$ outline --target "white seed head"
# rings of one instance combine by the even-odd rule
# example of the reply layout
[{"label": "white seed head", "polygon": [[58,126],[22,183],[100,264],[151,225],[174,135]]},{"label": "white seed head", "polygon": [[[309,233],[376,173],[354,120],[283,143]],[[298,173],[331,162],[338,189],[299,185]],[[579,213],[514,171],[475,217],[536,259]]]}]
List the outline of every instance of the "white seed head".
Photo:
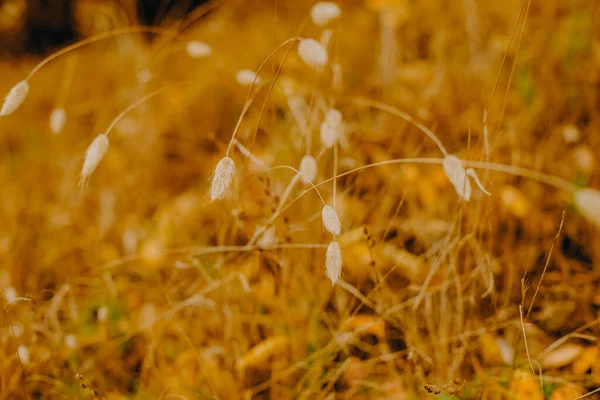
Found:
[{"label": "white seed head", "polygon": [[325,262],[326,268],[326,273],[328,277],[331,281],[333,286],[336,283],[341,275],[342,269],[342,256],[340,247],[337,241],[332,241],[329,245],[326,252],[326,258]]},{"label": "white seed head", "polygon": [[445,157],[443,164],[443,168],[446,175],[454,187],[458,195],[466,201],[470,200],[472,189],[465,170],[460,159],[452,154]]},{"label": "white seed head", "polygon": [[63,129],[64,125],[66,121],[66,112],[63,107],[58,107],[53,109],[50,116],[50,121],[49,123],[51,132],[55,134],[59,134]]},{"label": "white seed head", "polygon": [[335,236],[339,235],[341,231],[341,224],[337,213],[334,208],[329,205],[325,205],[322,210],[322,217],[323,223],[325,227],[329,232]]},{"label": "white seed head", "polygon": [[206,43],[199,41],[189,41],[186,46],[186,50],[188,54],[191,58],[200,58],[208,56],[212,54],[212,48]]},{"label": "white seed head", "polygon": [[600,229],[600,191],[589,188],[584,188],[575,192],[574,198],[575,204],[580,213],[590,222]]},{"label": "white seed head", "polygon": [[29,90],[29,84],[25,81],[21,81],[11,88],[11,89],[7,95],[0,111],[0,116],[8,115],[14,112],[23,102],[28,94]]},{"label": "white seed head", "polygon": [[454,187],[458,195],[466,201],[469,202],[472,192],[472,188],[468,177],[471,177],[479,188],[487,195],[491,195],[482,185],[477,176],[475,171],[471,168],[465,170],[460,159],[453,155],[447,155],[443,162],[443,167],[446,175]]},{"label": "white seed head", "polygon": [[337,19],[341,15],[341,11],[339,7],[336,3],[330,2],[319,2],[312,7],[310,14],[312,20],[315,25],[320,26],[325,26],[333,20]]},{"label": "white seed head", "polygon": [[95,138],[89,146],[87,150],[84,162],[82,168],[81,172],[81,176],[79,185],[82,186],[86,184],[89,178],[96,168],[106,153],[109,146],[109,142],[108,137],[104,134],[100,134]]},{"label": "white seed head", "polygon": [[313,39],[301,39],[301,40],[298,46],[298,53],[301,59],[308,65],[312,67],[322,67],[327,63],[328,59],[328,54],[326,49],[317,41]]},{"label": "white seed head", "polygon": [[17,349],[17,352],[19,356],[20,360],[23,365],[25,365],[29,364],[30,360],[30,352],[28,348],[24,345],[19,345]]},{"label": "white seed head", "polygon": [[256,84],[259,84],[261,80],[260,77],[257,77],[257,74],[253,71],[249,69],[241,69],[243,70],[239,70],[236,74],[236,79],[238,83],[244,86],[249,86],[253,84],[256,78]]},{"label": "white seed head", "polygon": [[329,148],[333,147],[335,143],[339,141],[344,135],[343,117],[340,111],[336,109],[332,108],[326,113],[325,118],[320,127],[320,135],[321,141],[324,147]]},{"label": "white seed head", "polygon": [[303,182],[307,184],[310,182],[315,180],[317,173],[317,164],[315,158],[310,155],[305,155],[300,162],[299,171],[301,173]]},{"label": "white seed head", "polygon": [[233,160],[229,157],[225,157],[220,160],[215,169],[213,176],[210,192],[211,201],[217,200],[223,198],[224,195],[231,183],[235,172],[235,165]]}]

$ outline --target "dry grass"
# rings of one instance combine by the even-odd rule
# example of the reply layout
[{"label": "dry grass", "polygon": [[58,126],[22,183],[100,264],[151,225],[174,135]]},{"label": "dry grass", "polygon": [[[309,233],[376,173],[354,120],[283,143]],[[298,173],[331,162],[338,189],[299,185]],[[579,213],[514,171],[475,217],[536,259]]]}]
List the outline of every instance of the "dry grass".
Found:
[{"label": "dry grass", "polygon": [[[524,177],[478,168],[477,173],[491,197],[474,186],[469,203],[462,201],[443,171],[440,150],[413,122],[435,132],[449,153],[473,162],[486,161],[527,168],[564,179],[570,185],[600,189],[596,160],[600,146],[600,56],[599,7],[594,1],[444,1],[346,1],[330,38],[328,67],[312,69],[299,60],[295,43],[286,44],[267,61],[236,137],[241,145],[230,147],[237,175],[221,201],[209,201],[210,176],[225,153],[250,89],[235,81],[238,70],[257,69],[274,49],[293,36],[320,38],[323,30],[307,21],[312,2],[225,2],[177,36],[129,33],[99,41],[57,58],[31,77],[28,97],[18,110],[0,120],[0,280],[3,290],[0,353],[0,399],[28,398],[173,399],[243,398],[304,399],[573,399],[600,387],[599,318],[600,244],[597,229],[576,212],[571,192]],[[437,158],[434,163],[397,163],[361,170],[335,179],[317,187],[325,203],[334,205],[343,227],[338,238],[346,269],[334,287],[325,275],[325,251],[333,236],[321,226],[322,201],[313,190],[294,173],[307,153],[317,158],[316,184],[366,164],[401,158]],[[168,88],[132,109],[112,130],[109,149],[84,188],[76,187],[87,146],[129,104],[162,87]],[[344,115],[344,135],[335,151],[322,151],[318,129],[328,108],[337,107]],[[2,59],[0,94],[28,75],[38,58]],[[194,60],[185,52],[188,39],[209,43],[211,55]],[[52,133],[49,119],[54,108],[63,106],[67,118],[59,134]],[[376,100],[401,111],[368,107],[358,97]],[[108,28],[122,28],[116,17]],[[253,161],[238,149],[251,151]]]}]

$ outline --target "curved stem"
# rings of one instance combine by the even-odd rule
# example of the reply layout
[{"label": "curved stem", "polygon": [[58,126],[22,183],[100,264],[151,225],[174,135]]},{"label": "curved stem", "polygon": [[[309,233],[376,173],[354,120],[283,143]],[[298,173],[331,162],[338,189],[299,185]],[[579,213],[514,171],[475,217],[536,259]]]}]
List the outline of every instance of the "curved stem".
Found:
[{"label": "curved stem", "polygon": [[374,108],[396,116],[410,123],[427,135],[437,146],[444,156],[449,155],[439,138],[429,129],[408,114],[394,107],[382,102],[361,97],[350,97],[348,101],[351,104],[364,106]]},{"label": "curved stem", "polygon": [[144,96],[132,103],[126,108],[116,117],[113,120],[106,130],[104,134],[108,136],[109,133],[120,120],[129,112],[134,108],[138,106],[149,99],[161,93],[166,90],[170,86],[165,86],[152,92]]},{"label": "curved stem", "polygon": [[153,27],[138,26],[136,27],[132,27],[115,30],[99,34],[72,44],[50,55],[36,65],[25,79],[25,81],[28,81],[44,66],[55,59],[69,52],[89,44],[103,40],[112,37],[135,32],[143,32],[170,35],[177,38],[179,35],[163,28]]},{"label": "curved stem", "polygon": [[[242,111],[232,134],[232,136],[227,148],[225,157],[229,156],[232,145],[233,147],[234,140],[238,131],[242,121],[245,116],[252,101],[255,98],[250,96],[261,71],[268,60],[280,49],[287,44],[294,41],[298,40],[298,38],[290,38],[285,41],[272,51],[263,62],[257,71],[256,76],[251,87],[247,98],[246,103]],[[269,90],[271,90],[275,83],[274,79]]]}]

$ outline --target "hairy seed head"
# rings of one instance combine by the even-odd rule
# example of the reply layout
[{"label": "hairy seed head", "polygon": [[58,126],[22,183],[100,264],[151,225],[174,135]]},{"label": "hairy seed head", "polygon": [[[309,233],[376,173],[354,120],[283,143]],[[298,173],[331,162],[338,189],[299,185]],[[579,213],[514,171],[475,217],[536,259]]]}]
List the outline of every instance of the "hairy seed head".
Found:
[{"label": "hairy seed head", "polygon": [[213,176],[212,183],[210,189],[210,193],[211,201],[217,200],[223,198],[224,195],[231,183],[235,172],[235,164],[233,160],[229,157],[225,157],[220,160],[215,169]]},{"label": "hairy seed head", "polygon": [[322,217],[323,223],[325,227],[329,232],[335,236],[339,235],[341,231],[341,224],[337,213],[334,208],[329,205],[325,205],[322,210]]},{"label": "hairy seed head", "polygon": [[11,89],[7,95],[0,111],[0,116],[8,115],[14,112],[23,102],[28,94],[29,90],[29,84],[25,81],[21,81],[11,88]]},{"label": "hairy seed head", "polygon": [[339,7],[336,3],[332,2],[320,2],[315,4],[312,8],[310,13],[313,23],[318,26],[325,26],[333,20],[337,19],[341,15],[341,11]]},{"label": "hairy seed head", "polygon": [[106,153],[109,146],[109,142],[108,137],[104,134],[100,134],[94,139],[87,149],[85,159],[82,167],[80,181],[79,186],[85,185],[96,168]]},{"label": "hairy seed head", "polygon": [[208,56],[212,54],[212,48],[206,43],[199,41],[189,41],[186,46],[186,50],[188,54],[191,58],[200,58]]},{"label": "hairy seed head", "polygon": [[298,46],[298,53],[301,59],[308,65],[312,67],[322,67],[327,63],[328,59],[328,54],[326,49],[317,41],[313,39],[301,39],[301,40]]},{"label": "hairy seed head", "polygon": [[590,222],[600,229],[600,191],[589,188],[584,188],[575,192],[574,197],[575,204],[580,213]]},{"label": "hairy seed head", "polygon": [[317,166],[315,158],[310,155],[305,155],[300,162],[299,171],[301,173],[303,182],[307,184],[310,182],[315,180],[317,173]]},{"label": "hairy seed head", "polygon": [[326,268],[326,273],[328,277],[331,281],[333,286],[336,283],[341,275],[342,269],[342,256],[340,247],[337,241],[332,241],[329,245],[326,252],[326,258],[325,262]]},{"label": "hairy seed head", "polygon": [[66,111],[61,107],[57,107],[51,112],[50,119],[50,130],[55,134],[59,134],[63,129],[64,125],[66,121]]},{"label": "hairy seed head", "polygon": [[324,147],[329,148],[333,147],[335,143],[339,141],[343,137],[344,133],[343,118],[341,112],[333,108],[328,110],[325,116],[325,118],[320,127],[320,135],[321,141]]},{"label": "hairy seed head", "polygon": [[236,79],[238,83],[244,86],[249,86],[253,84],[256,78],[256,84],[259,84],[261,80],[260,77],[257,77],[257,74],[253,71],[249,69],[241,69],[243,70],[239,70],[236,74]]}]

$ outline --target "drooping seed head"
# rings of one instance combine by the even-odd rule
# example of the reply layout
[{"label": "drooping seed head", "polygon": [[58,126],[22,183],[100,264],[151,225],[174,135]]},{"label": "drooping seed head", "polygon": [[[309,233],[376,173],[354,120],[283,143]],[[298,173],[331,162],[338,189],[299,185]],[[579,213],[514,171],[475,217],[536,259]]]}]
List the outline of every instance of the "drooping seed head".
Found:
[{"label": "drooping seed head", "polygon": [[443,164],[443,168],[445,173],[458,195],[466,201],[470,200],[472,189],[465,170],[460,159],[452,154],[445,157]]},{"label": "drooping seed head", "polygon": [[55,134],[59,134],[63,129],[64,125],[66,121],[66,111],[61,107],[57,107],[51,112],[50,119],[49,123],[51,132]]},{"label": "drooping seed head", "polygon": [[210,193],[211,201],[217,200],[223,198],[227,189],[230,185],[233,179],[235,172],[235,164],[233,160],[229,157],[225,157],[220,160],[215,169],[213,176],[212,183],[210,189]]},{"label": "drooping seed head", "polygon": [[321,141],[324,147],[329,148],[333,147],[344,135],[343,116],[339,110],[333,108],[328,110],[325,116],[325,118],[320,127],[320,135]]},{"label": "drooping seed head", "polygon": [[332,241],[329,245],[326,252],[326,261],[325,259],[326,271],[327,276],[331,281],[333,286],[338,281],[341,275],[342,269],[342,256],[340,247],[337,241]]},{"label": "drooping seed head", "polygon": [[108,137],[104,134],[100,134],[94,139],[87,149],[85,159],[82,167],[80,181],[79,186],[85,185],[96,168],[106,153],[109,146],[109,142]]},{"label": "drooping seed head", "polygon": [[317,173],[317,164],[315,159],[310,155],[305,155],[300,162],[299,171],[301,173],[303,182],[307,184],[310,182],[315,180]]},{"label": "drooping seed head", "polygon": [[25,81],[21,81],[11,88],[11,89],[7,95],[0,111],[0,116],[8,115],[12,113],[17,109],[18,109],[25,99],[28,94],[29,90],[29,84]]},{"label": "drooping seed head", "polygon": [[341,230],[341,224],[337,213],[334,208],[329,205],[325,205],[322,210],[322,217],[323,223],[325,227],[332,235],[336,236],[340,234]]},{"label": "drooping seed head", "polygon": [[301,40],[298,46],[298,53],[301,59],[308,65],[312,67],[321,67],[325,65],[328,61],[328,54],[326,49],[317,41],[313,39],[301,39]]},{"label": "drooping seed head", "polygon": [[318,26],[324,26],[336,19],[341,15],[341,11],[339,7],[336,3],[330,2],[319,2],[313,6],[310,13],[313,23]]},{"label": "drooping seed head", "polygon": [[249,69],[241,69],[243,70],[239,70],[236,74],[236,79],[238,83],[244,86],[248,86],[252,85],[255,81],[256,78],[256,84],[259,84],[261,80],[260,77],[257,77],[257,74],[253,71]]},{"label": "drooping seed head", "polygon": [[212,54],[212,49],[210,45],[201,41],[194,41],[187,42],[186,49],[187,53],[190,57],[195,59],[204,57],[208,56]]},{"label": "drooping seed head", "polygon": [[575,192],[574,199],[575,204],[578,210],[586,219],[600,229],[600,191],[589,188],[584,188]]},{"label": "drooping seed head", "polygon": [[491,195],[484,187],[481,183],[475,171],[471,167],[465,170],[460,159],[453,155],[447,155],[443,162],[443,167],[446,175],[454,187],[457,194],[467,202],[470,200],[472,189],[468,176],[472,178],[476,184],[483,192],[489,196]]}]

